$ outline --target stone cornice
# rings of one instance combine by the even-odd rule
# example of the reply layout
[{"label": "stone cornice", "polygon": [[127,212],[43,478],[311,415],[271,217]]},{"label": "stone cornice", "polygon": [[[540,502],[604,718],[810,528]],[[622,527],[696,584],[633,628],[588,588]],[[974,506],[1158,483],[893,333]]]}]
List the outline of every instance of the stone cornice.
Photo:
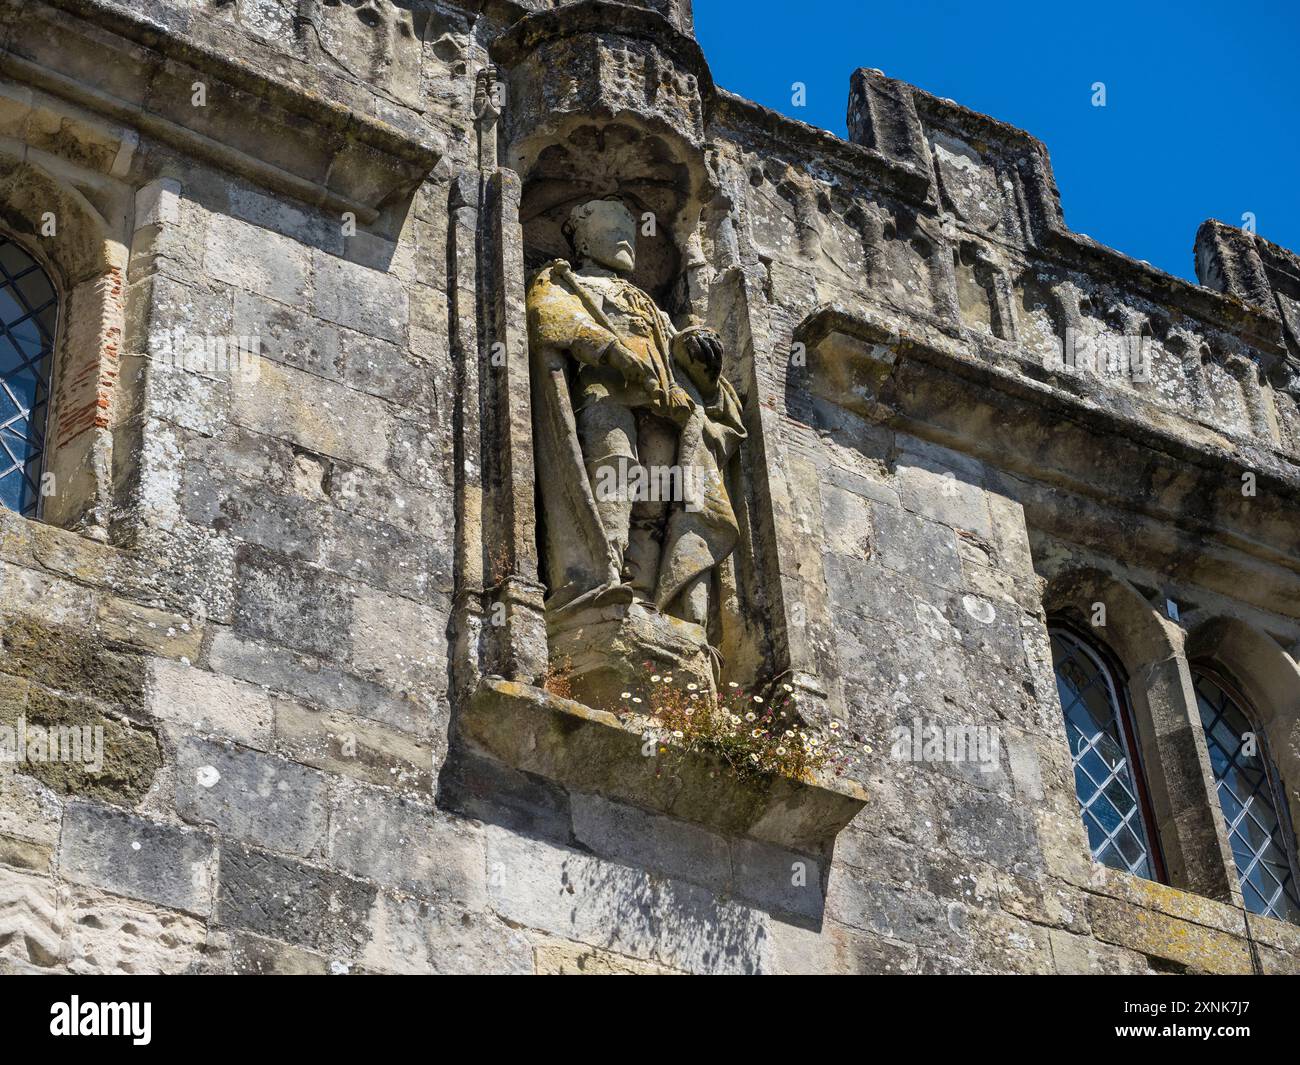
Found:
[{"label": "stone cornice", "polygon": [[668,49],[696,77],[701,97],[707,101],[714,91],[712,76],[703,52],[694,37],[683,33],[659,12],[632,4],[598,0],[587,1],[525,15],[491,43],[490,55],[495,62],[511,65],[543,44],[556,39],[592,32],[606,33],[615,25],[620,36],[649,41]]},{"label": "stone cornice", "polygon": [[[354,211],[364,222],[373,219],[384,202],[415,184],[435,166],[446,150],[445,137],[415,119],[402,126],[364,113],[289,80],[294,72],[283,61],[274,74],[250,61],[234,57],[103,0],[0,0],[5,23],[0,48],[0,70],[18,81],[29,84],[261,184],[327,208]],[[57,48],[41,32],[43,18],[60,11],[77,16],[74,21],[60,20]],[[209,82],[209,108],[190,107],[189,87],[194,80]],[[275,159],[266,158],[267,124],[274,128]],[[113,77],[95,78],[88,72],[112,67]]]},{"label": "stone cornice", "polygon": [[[999,433],[978,433],[959,442],[961,449],[993,458],[1007,472],[1183,528],[1186,532],[1289,572],[1287,594],[1300,597],[1295,515],[1300,509],[1300,466],[1286,456],[1240,441],[1217,437],[1138,396],[1095,395],[1062,373],[1047,381],[1032,378],[1004,359],[993,361],[921,322],[900,332],[889,319],[827,303],[808,315],[794,336],[807,347],[814,387],[826,398],[869,417],[957,447],[958,425],[981,423],[968,397],[986,397],[980,402],[1016,412]],[[1047,441],[1045,456],[1017,446],[1012,437]],[[1255,475],[1257,495],[1247,498],[1239,491],[1244,473]],[[1087,441],[1110,441],[1104,462]],[[1132,461],[1116,462],[1119,450]]]}]

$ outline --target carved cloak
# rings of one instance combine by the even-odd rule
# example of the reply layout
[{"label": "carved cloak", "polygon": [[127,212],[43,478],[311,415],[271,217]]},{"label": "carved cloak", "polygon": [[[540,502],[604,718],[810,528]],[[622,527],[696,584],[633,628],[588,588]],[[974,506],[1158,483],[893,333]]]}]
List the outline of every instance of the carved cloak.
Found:
[{"label": "carved cloak", "polygon": [[674,600],[699,576],[711,571],[731,554],[739,537],[739,526],[725,482],[727,464],[746,434],[742,424],[739,398],[729,382],[720,378],[717,402],[706,409],[691,382],[683,375],[682,383],[698,404],[683,428],[678,449],[678,463],[683,471],[695,471],[695,498],[675,504],[669,518],[655,590],[655,604],[664,613],[673,613]]}]

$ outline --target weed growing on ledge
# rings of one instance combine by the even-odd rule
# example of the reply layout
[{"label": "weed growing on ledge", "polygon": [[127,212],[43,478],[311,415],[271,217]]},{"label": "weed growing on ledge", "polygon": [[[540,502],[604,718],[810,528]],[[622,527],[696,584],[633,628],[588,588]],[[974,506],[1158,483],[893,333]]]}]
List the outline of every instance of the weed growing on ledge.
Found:
[{"label": "weed growing on ledge", "polygon": [[561,698],[570,699],[574,697],[572,689],[572,664],[570,658],[566,657],[560,661],[549,663],[542,679],[542,688],[546,691]]},{"label": "weed growing on ledge", "polygon": [[839,775],[859,760],[853,748],[842,741],[840,722],[832,722],[830,735],[805,724],[794,709],[791,685],[781,685],[769,700],[732,682],[716,695],[691,682],[683,685],[670,674],[651,676],[645,699],[630,692],[623,693],[622,715],[645,718],[661,757],[697,752],[720,755],[740,778],[776,775],[807,781],[819,770],[829,769]]}]

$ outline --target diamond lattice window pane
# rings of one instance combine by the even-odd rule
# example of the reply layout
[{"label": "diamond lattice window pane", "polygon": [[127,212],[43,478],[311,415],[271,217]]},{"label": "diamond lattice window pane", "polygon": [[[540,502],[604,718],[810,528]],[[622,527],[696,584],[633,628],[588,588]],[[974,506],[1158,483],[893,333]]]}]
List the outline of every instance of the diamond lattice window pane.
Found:
[{"label": "diamond lattice window pane", "polygon": [[1300,897],[1295,866],[1295,839],[1288,820],[1277,773],[1266,753],[1263,736],[1255,729],[1239,703],[1226,686],[1199,670],[1193,675],[1200,716],[1205,733],[1220,806],[1247,908],[1254,913],[1300,923]]},{"label": "diamond lattice window pane", "polygon": [[1076,789],[1094,860],[1148,879],[1154,877],[1148,828],[1142,816],[1137,783],[1125,733],[1126,726],[1113,676],[1100,657],[1071,633],[1062,629],[1050,633],[1055,672],[1075,774]]},{"label": "diamond lattice window pane", "polygon": [[35,259],[13,242],[0,237],[0,504],[26,515],[35,515],[39,502],[40,471],[44,455],[49,386],[57,309],[57,290]]}]

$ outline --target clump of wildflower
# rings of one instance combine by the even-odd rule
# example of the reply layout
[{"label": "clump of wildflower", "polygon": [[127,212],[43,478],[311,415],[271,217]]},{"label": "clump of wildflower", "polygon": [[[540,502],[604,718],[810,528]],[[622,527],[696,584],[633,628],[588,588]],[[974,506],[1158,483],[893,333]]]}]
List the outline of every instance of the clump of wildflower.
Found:
[{"label": "clump of wildflower", "polygon": [[622,693],[621,714],[639,719],[655,730],[658,752],[686,753],[695,752],[720,756],[739,777],[779,775],[805,780],[824,768],[840,774],[854,762],[837,742],[842,724],[836,721],[827,736],[803,723],[792,702],[793,687],[785,683],[766,696],[744,689],[738,682],[729,681],[716,693],[693,681],[674,683],[673,673],[657,673],[646,663],[649,684],[641,686],[645,700],[629,691]]}]

